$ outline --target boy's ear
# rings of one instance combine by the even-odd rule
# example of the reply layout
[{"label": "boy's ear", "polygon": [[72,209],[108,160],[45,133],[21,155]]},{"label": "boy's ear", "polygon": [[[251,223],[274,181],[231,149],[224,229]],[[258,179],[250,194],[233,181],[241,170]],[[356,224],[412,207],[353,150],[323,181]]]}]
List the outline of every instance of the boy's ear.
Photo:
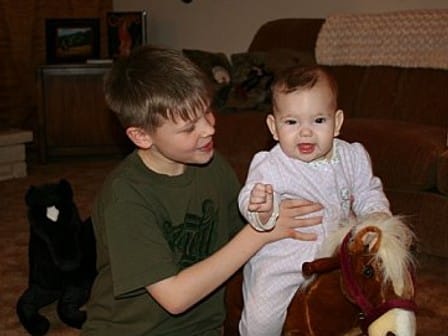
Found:
[{"label": "boy's ear", "polygon": [[266,123],[275,141],[278,141],[277,129],[275,123],[275,116],[274,118],[273,114],[268,114],[266,118]]},{"label": "boy's ear", "polygon": [[139,148],[143,149],[147,149],[151,147],[152,145],[152,138],[148,132],[141,128],[137,127],[130,127],[126,129],[126,133],[129,139]]},{"label": "boy's ear", "polygon": [[344,120],[344,115],[343,110],[339,109],[338,109],[335,114],[335,122],[334,137],[337,137],[340,133],[341,128]]}]

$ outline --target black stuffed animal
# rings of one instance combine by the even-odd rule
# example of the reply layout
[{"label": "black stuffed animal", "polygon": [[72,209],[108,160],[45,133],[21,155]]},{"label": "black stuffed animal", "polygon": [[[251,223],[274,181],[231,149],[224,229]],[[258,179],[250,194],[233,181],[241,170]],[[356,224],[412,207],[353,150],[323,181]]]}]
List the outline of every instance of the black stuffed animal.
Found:
[{"label": "black stuffed animal", "polygon": [[50,183],[35,187],[31,186],[24,197],[28,208],[28,218],[30,225],[29,256],[29,280],[28,287],[17,302],[17,313],[21,323],[31,335],[42,335],[46,334],[50,326],[48,319],[39,313],[39,309],[57,301],[57,312],[60,319],[66,324],[74,328],[81,328],[86,318],[86,312],[80,309],[88,300],[92,283],[96,275],[95,265],[96,261],[95,242],[91,220],[81,221],[78,211],[73,199],[73,191],[68,181],[63,179],[56,183]]}]

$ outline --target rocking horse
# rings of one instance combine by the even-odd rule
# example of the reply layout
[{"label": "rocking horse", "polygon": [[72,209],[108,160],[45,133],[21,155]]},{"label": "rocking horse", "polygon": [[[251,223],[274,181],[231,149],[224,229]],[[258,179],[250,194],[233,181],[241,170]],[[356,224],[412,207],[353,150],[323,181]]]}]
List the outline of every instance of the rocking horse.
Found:
[{"label": "rocking horse", "polygon": [[[385,218],[367,218],[346,226],[333,234],[324,242],[317,259],[303,264],[302,269],[305,276],[310,277],[297,292],[289,306],[283,330],[283,336],[326,336],[333,335],[358,336],[362,335],[375,336],[414,336],[416,332],[414,289],[414,267],[415,261],[410,247],[414,237],[412,231],[397,217]],[[230,282],[227,288],[227,305],[229,309],[225,327],[225,335],[237,335],[239,317],[241,313],[243,302],[240,294],[242,277],[239,272]]]}]

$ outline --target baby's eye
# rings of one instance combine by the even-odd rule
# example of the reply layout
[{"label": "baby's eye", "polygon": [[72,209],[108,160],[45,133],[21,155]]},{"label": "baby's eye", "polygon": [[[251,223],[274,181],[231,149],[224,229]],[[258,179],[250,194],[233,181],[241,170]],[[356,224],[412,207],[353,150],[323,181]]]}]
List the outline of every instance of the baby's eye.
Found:
[{"label": "baby's eye", "polygon": [[295,120],[287,119],[289,120],[285,120],[285,124],[288,125],[295,125],[297,122]]},{"label": "baby's eye", "polygon": [[326,119],[325,117],[320,117],[315,119],[315,123],[320,124],[325,123]]}]

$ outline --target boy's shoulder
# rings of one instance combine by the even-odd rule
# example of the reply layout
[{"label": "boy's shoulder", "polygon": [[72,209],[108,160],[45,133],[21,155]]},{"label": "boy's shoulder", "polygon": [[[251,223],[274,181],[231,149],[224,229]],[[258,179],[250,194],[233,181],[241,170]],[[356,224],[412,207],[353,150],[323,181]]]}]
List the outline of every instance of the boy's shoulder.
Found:
[{"label": "boy's shoulder", "polygon": [[122,159],[110,173],[105,181],[111,181],[121,176],[132,176],[136,174],[141,168],[141,162],[140,164],[139,159],[136,149]]},{"label": "boy's shoulder", "polygon": [[234,171],[228,160],[221,154],[218,152],[216,150],[212,159],[206,166],[214,170],[220,170],[229,172],[233,173]]},{"label": "boy's shoulder", "polygon": [[238,186],[239,188],[240,183],[237,176],[236,172],[227,159],[220,153],[215,151],[214,156],[211,161],[206,166],[210,168],[204,173],[212,180],[219,184],[223,187],[227,188],[231,186]]},{"label": "boy's shoulder", "polygon": [[109,199],[115,195],[119,191],[127,187],[131,184],[130,181],[135,180],[139,170],[138,165],[138,157],[136,151],[133,151],[120,161],[108,174],[105,178],[100,191],[98,197],[102,198]]}]

